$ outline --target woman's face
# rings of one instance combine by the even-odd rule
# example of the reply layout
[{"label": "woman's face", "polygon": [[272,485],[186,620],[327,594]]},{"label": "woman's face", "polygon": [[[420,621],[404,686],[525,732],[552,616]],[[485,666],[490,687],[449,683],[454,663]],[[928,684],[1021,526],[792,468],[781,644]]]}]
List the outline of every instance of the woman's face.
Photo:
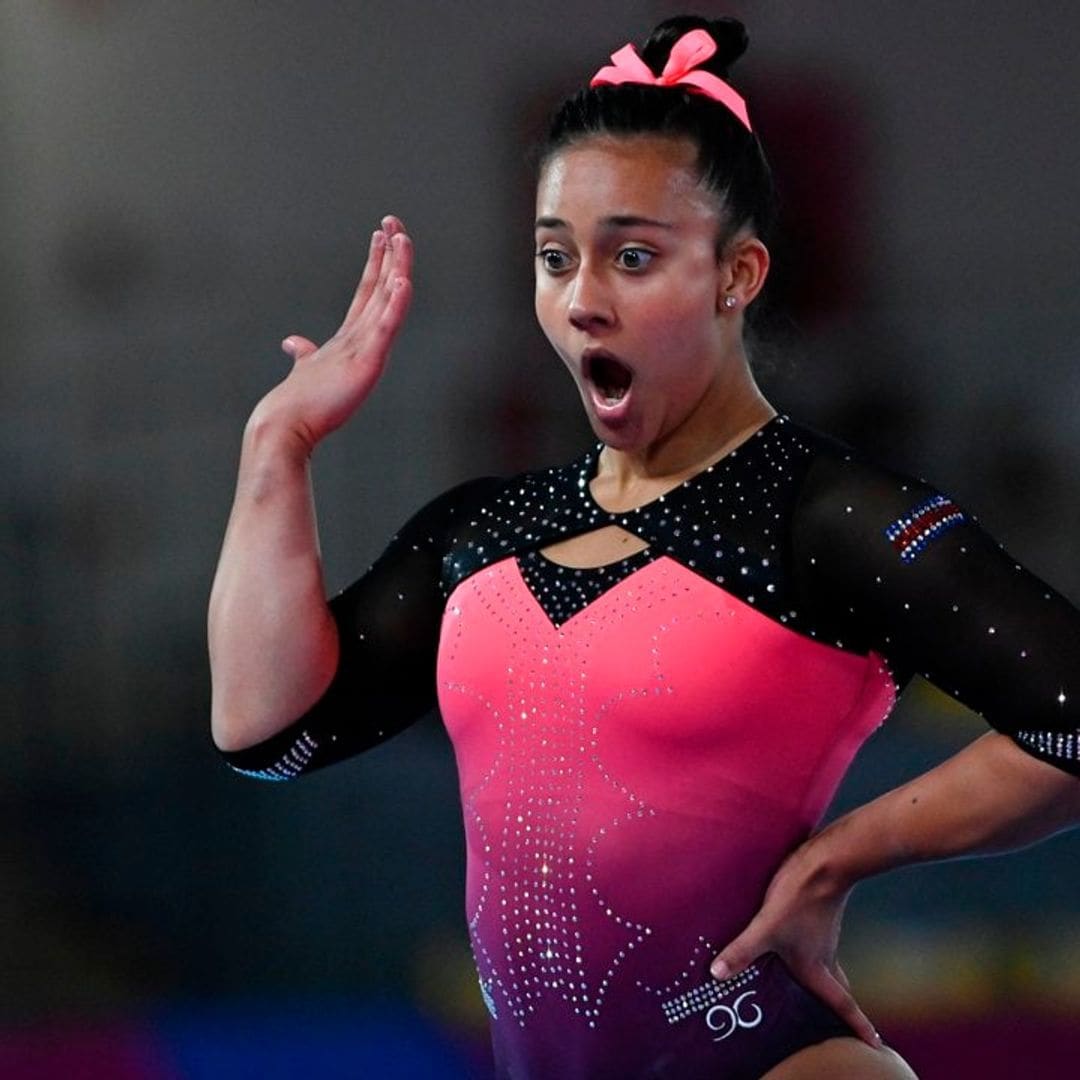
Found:
[{"label": "woman's face", "polygon": [[595,434],[608,445],[619,450],[646,450],[677,430],[703,400],[718,377],[733,321],[722,312],[724,269],[716,254],[721,211],[715,196],[701,186],[695,169],[695,146],[688,140],[643,135],[626,137],[597,136],[572,145],[549,159],[541,175],[537,194],[535,308],[541,328],[574,377]]}]

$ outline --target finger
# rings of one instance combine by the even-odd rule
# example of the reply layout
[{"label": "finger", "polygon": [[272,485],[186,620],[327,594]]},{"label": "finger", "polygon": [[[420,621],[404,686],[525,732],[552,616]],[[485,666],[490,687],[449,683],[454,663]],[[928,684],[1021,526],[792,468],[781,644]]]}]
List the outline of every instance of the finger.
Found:
[{"label": "finger", "polygon": [[762,941],[749,928],[723,949],[713,961],[710,967],[711,975],[718,980],[724,980],[733,977],[751,965],[756,959],[769,950],[770,946]]},{"label": "finger", "polygon": [[389,261],[385,258],[387,247],[387,237],[382,228],[374,231],[371,238],[367,260],[358,286],[348,309],[343,319],[341,328],[344,329],[359,316],[366,306],[376,288],[385,263]]},{"label": "finger", "polygon": [[387,252],[382,264],[372,300],[372,313],[376,319],[376,324],[380,329],[397,328],[393,317],[398,307],[394,294],[399,287],[398,281],[410,281],[412,250],[411,241],[405,233],[399,232],[390,237],[387,243]]},{"label": "finger", "polygon": [[381,225],[383,230],[389,238],[397,234],[405,232],[404,226],[400,219],[394,215],[387,215],[382,218]]},{"label": "finger", "polygon": [[411,281],[414,248],[411,239],[405,232],[397,233],[392,239],[391,264],[389,282],[390,289],[396,288],[396,280],[402,278]]},{"label": "finger", "polygon": [[397,277],[394,282],[385,308],[380,317],[379,328],[382,333],[390,339],[395,335],[403,322],[411,301],[412,293],[412,282],[406,277]]},{"label": "finger", "polygon": [[859,1007],[850,993],[834,975],[826,967],[820,966],[807,973],[805,978],[801,977],[801,973],[791,972],[807,989],[814,993],[833,1009],[851,1028],[860,1039],[875,1049],[881,1049],[882,1042],[874,1026]]},{"label": "finger", "polygon": [[298,335],[290,335],[283,340],[281,344],[282,351],[292,358],[294,362],[303,360],[313,353],[320,347],[310,340]]},{"label": "finger", "polygon": [[395,258],[394,254],[395,238],[388,235],[383,230],[383,253],[371,294],[374,303],[384,303],[391,279],[391,271]]}]

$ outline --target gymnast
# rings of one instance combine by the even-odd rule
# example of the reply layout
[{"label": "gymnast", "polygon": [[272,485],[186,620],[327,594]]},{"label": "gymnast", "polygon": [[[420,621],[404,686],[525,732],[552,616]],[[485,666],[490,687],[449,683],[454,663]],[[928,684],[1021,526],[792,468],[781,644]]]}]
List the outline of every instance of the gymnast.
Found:
[{"label": "gymnast", "polygon": [[[459,485],[417,512],[360,580],[326,601],[308,467],[317,444],[361,409],[381,375],[411,299],[411,241],[400,220],[388,216],[373,234],[366,267],[339,331],[321,346],[296,334],[284,340],[292,371],[258,403],[245,428],[237,489],[210,604],[213,739],[233,769],[284,781],[370,748],[438,707],[457,756],[467,847],[466,917],[500,1077],[561,1080],[580,1078],[901,1078],[915,1075],[858,1007],[836,955],[843,910],[858,881],[904,864],[1020,848],[1080,820],[1080,613],[1014,561],[947,494],[874,463],[772,408],[754,381],[744,343],[745,315],[766,282],[775,194],[747,105],[727,76],[748,42],[740,22],[682,17],[661,22],[640,50],[625,45],[554,115],[537,183],[535,303],[539,324],[574,381],[597,442],[569,464]],[[854,755],[917,673],[982,715],[993,729],[936,768],[821,828],[823,816]]]}]

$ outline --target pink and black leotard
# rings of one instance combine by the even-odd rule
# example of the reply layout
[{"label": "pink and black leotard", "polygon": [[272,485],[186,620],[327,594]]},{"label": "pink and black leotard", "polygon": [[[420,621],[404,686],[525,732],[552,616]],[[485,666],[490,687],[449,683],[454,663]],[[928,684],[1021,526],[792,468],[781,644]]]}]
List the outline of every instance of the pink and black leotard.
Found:
[{"label": "pink and black leotard", "polygon": [[[343,645],[338,674],[323,699],[291,728],[255,748],[227,756],[233,768],[268,779],[285,779],[337,761],[386,739],[438,704],[458,762],[468,851],[467,917],[500,1076],[519,1078],[755,1078],[798,1049],[849,1029],[769,955],[727,983],[710,979],[709,960],[753,917],[775,868],[816,827],[859,745],[890,711],[898,689],[917,672],[962,700],[1030,753],[1080,773],[1080,614],[1011,559],[951,500],[923,484],[860,461],[845,448],[778,416],[727,457],[652,503],[627,513],[609,513],[590,496],[599,448],[566,467],[464,485],[437,499],[408,523],[366,575],[332,601]],[[648,548],[618,563],[583,571],[556,565],[541,553],[554,542],[613,523],[647,541]]]}]

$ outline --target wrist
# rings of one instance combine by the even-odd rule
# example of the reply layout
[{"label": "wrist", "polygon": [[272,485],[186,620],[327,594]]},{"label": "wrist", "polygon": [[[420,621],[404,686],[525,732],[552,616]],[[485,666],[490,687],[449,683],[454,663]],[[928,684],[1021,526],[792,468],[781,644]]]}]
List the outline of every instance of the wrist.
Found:
[{"label": "wrist", "polygon": [[284,462],[306,468],[316,444],[302,425],[292,421],[262,401],[255,408],[245,425],[241,452],[242,458],[254,462]]},{"label": "wrist", "polygon": [[822,898],[846,895],[860,880],[874,872],[871,868],[859,864],[855,850],[844,842],[843,820],[832,824],[806,841],[798,852],[799,869],[806,889],[816,897]]},{"label": "wrist", "polygon": [[292,427],[256,407],[245,427],[242,442],[239,471],[238,490],[245,491],[260,502],[275,491],[299,484],[307,485],[312,445]]}]

